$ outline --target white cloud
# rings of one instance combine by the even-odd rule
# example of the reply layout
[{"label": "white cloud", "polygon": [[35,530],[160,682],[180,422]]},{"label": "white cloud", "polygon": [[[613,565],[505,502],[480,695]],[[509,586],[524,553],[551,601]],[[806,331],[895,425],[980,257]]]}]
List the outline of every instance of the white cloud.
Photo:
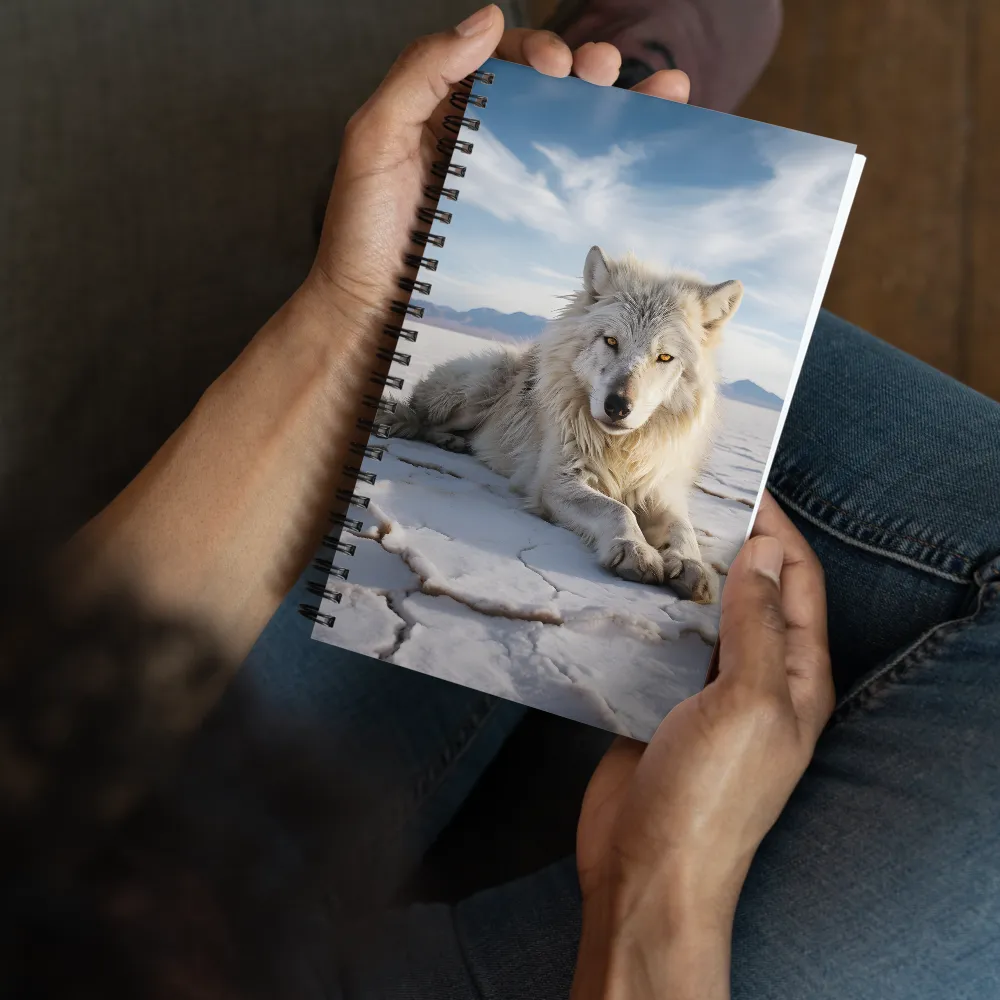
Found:
[{"label": "white cloud", "polygon": [[[583,156],[561,145],[533,144],[544,165],[533,171],[487,128],[475,138],[474,167],[455,184],[461,188],[460,204],[479,210],[456,222],[490,249],[473,254],[449,241],[448,257],[434,277],[434,299],[457,308],[490,307],[506,312],[522,311],[551,318],[562,305],[562,297],[578,289],[585,253],[596,242],[614,256],[630,250],[655,267],[701,270],[709,280],[742,279],[747,293],[737,319],[726,331],[719,359],[724,379],[748,379],[779,395],[785,396],[798,342],[812,300],[843,183],[843,164],[821,151],[795,149],[781,136],[762,135],[757,153],[770,175],[759,181],[723,188],[636,181],[636,165],[670,156],[691,156],[699,135],[690,135],[680,149],[672,138],[652,137],[646,142],[611,146],[597,155]],[[484,220],[479,211],[507,225]]]},{"label": "white cloud", "polygon": [[540,229],[564,240],[571,240],[575,229],[564,202],[552,191],[543,172],[533,173],[501,142],[489,130],[483,129],[475,139],[476,168],[454,184],[460,188],[461,204],[475,204],[504,222],[518,221],[534,229]]},{"label": "white cloud", "polygon": [[749,303],[754,303],[761,309],[765,310],[768,315],[788,319],[804,319],[802,304],[802,296],[783,284],[779,280],[767,285],[754,282],[745,282],[745,300]]},{"label": "white cloud", "polygon": [[547,278],[551,278],[563,283],[567,290],[575,288],[579,285],[582,279],[580,274],[572,275],[547,267],[539,265],[533,265],[530,272]]},{"label": "white cloud", "polygon": [[461,181],[461,202],[473,204],[504,222],[517,221],[552,243],[574,248],[577,257],[596,242],[615,254],[631,250],[653,265],[690,267],[704,272],[712,281],[741,276],[741,269],[751,265],[760,275],[756,281],[746,281],[748,300],[755,300],[775,323],[796,321],[807,313],[834,216],[842,175],[841,165],[827,157],[782,149],[770,142],[761,142],[760,153],[773,175],[765,181],[724,190],[660,185],[639,186],[629,180],[629,167],[653,153],[644,145],[613,146],[598,156],[580,156],[568,148],[535,144],[550,169],[533,172],[486,128],[477,138],[475,168]]},{"label": "white cloud", "polygon": [[720,373],[725,381],[749,379],[768,391],[782,397],[786,396],[793,360],[786,342],[767,331],[732,323],[725,329],[718,357]]}]

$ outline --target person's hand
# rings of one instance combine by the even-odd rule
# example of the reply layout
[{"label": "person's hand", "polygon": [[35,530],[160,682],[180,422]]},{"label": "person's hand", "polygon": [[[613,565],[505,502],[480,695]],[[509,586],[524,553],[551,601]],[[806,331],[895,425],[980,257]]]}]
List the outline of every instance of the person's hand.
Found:
[{"label": "person's hand", "polygon": [[[718,679],[671,711],[647,746],[620,738],[598,766],[587,790],[578,829],[577,860],[584,907],[586,969],[579,968],[575,997],[604,996],[608,977],[641,975],[652,996],[669,981],[671,996],[728,996],[728,954],[733,914],[751,859],[805,771],[834,703],[827,635],[824,580],[817,557],[771,497],[765,493],[752,536],[733,562],[722,597]],[[614,969],[616,948],[631,955]],[[644,995],[645,985],[620,995]]]},{"label": "person's hand", "polygon": [[[433,161],[442,159],[435,144],[442,131],[435,127],[455,86],[491,56],[526,64],[549,76],[562,77],[571,73],[591,83],[609,87],[617,77],[621,59],[616,49],[607,43],[584,44],[573,53],[554,33],[521,29],[504,32],[502,11],[490,4],[451,31],[419,39],[404,51],[374,95],[354,114],[347,127],[315,264],[302,291],[334,316],[335,326],[368,329],[388,319],[387,310],[392,298],[399,298],[397,280],[404,271],[403,260],[423,195]],[[690,84],[684,72],[672,70],[658,72],[634,89],[646,94],[686,102]]]}]

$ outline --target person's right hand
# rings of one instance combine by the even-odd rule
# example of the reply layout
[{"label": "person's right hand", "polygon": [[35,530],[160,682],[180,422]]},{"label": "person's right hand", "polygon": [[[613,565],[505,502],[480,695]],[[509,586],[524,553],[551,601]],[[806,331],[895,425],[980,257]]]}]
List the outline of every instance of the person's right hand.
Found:
[{"label": "person's right hand", "polygon": [[[718,679],[669,713],[648,745],[619,739],[600,763],[587,790],[578,829],[577,861],[583,898],[587,970],[579,967],[575,997],[605,995],[594,986],[617,967],[617,975],[641,972],[654,995],[710,997],[728,996],[728,956],[733,912],[752,858],[803,774],[834,705],[828,642],[823,574],[815,554],[770,496],[765,494],[752,536],[732,564],[722,599]],[[614,951],[626,946],[632,958],[616,964]],[[603,941],[610,950],[597,960]],[[621,996],[647,995],[625,989]]]}]

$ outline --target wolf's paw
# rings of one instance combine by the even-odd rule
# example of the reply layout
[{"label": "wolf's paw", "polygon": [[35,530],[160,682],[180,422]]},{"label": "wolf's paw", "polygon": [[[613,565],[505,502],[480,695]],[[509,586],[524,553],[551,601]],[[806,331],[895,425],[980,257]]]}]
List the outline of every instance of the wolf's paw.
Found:
[{"label": "wolf's paw", "polygon": [[431,430],[425,432],[423,436],[426,441],[451,452],[466,453],[470,451],[469,439],[462,435],[448,432]]},{"label": "wolf's paw", "polygon": [[668,581],[670,586],[682,599],[689,600],[701,604],[714,604],[718,598],[718,577],[714,570],[695,559],[684,559],[681,571],[678,575]]},{"label": "wolf's paw", "polygon": [[601,564],[626,580],[650,584],[663,583],[663,559],[658,551],[646,543],[623,538],[614,539],[603,554]]},{"label": "wolf's paw", "polygon": [[662,559],[665,579],[669,581],[677,577],[682,573],[684,565],[684,560],[672,549],[668,546],[663,546],[658,551]]}]

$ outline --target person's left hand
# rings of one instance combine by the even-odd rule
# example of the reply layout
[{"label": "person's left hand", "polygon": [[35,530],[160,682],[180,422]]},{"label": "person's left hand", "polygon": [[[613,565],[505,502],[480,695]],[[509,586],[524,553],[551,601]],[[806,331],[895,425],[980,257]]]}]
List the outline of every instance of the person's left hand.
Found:
[{"label": "person's left hand", "polygon": [[598,766],[587,789],[578,826],[577,857],[590,964],[580,972],[575,997],[599,995],[588,986],[602,977],[600,950],[625,945],[650,960],[627,963],[659,986],[648,995],[681,995],[675,967],[672,992],[659,976],[682,951],[692,958],[699,997],[728,996],[728,952],[733,916],[752,858],[803,775],[834,705],[823,572],[815,553],[772,497],[765,491],[751,537],[732,564],[722,597],[718,678],[670,711],[647,746],[625,738],[616,741]]},{"label": "person's left hand", "polygon": [[[490,55],[531,66],[547,76],[564,77],[571,73],[593,84],[610,87],[618,76],[621,58],[616,48],[606,43],[587,43],[573,52],[552,32],[518,29],[504,32],[503,15],[494,4],[479,11],[453,30],[419,39],[402,53],[374,95],[358,110],[348,123],[315,263],[301,292],[330,319],[335,329],[366,332],[386,321],[391,299],[399,297],[397,280],[405,272],[403,261],[433,161],[443,158],[435,145],[442,132],[434,127],[455,85],[477,69]],[[680,70],[659,71],[634,89],[648,95],[686,103],[689,87],[687,76]],[[370,353],[370,341],[362,336],[357,351]]]}]

